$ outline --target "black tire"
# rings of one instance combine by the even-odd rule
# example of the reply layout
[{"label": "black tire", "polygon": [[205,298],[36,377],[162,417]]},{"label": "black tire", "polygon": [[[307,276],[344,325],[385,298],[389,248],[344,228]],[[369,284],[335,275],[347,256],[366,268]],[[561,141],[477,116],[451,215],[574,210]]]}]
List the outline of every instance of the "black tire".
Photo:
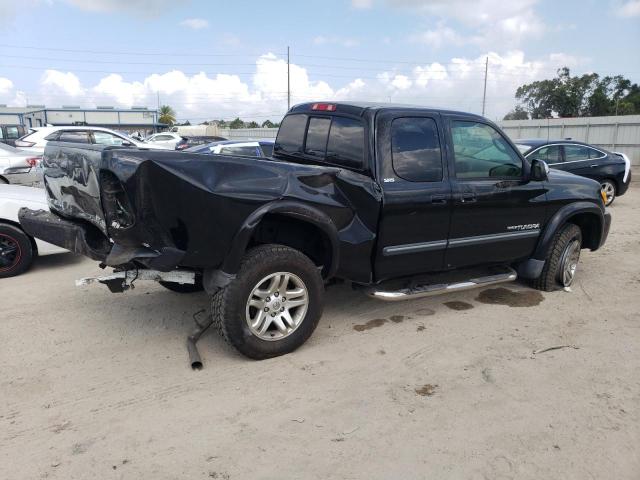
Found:
[{"label": "black tire", "polygon": [[193,293],[199,292],[203,290],[202,278],[197,276],[194,284],[181,284],[173,282],[169,282],[159,281],[158,283],[165,288],[173,292],[184,294]]},{"label": "black tire", "polygon": [[601,186],[602,190],[606,193],[607,197],[607,201],[605,202],[605,206],[610,206],[614,201],[617,195],[617,186],[615,181],[608,179],[606,179],[601,182]]},{"label": "black tire", "polygon": [[567,224],[558,230],[553,240],[545,261],[545,265],[540,276],[538,278],[531,281],[532,286],[538,290],[547,291],[552,291],[564,287],[559,279],[560,271],[563,267],[563,256],[571,243],[578,240],[581,249],[582,241],[582,234],[580,229],[577,225],[571,224]]},{"label": "black tire", "polygon": [[[217,292],[212,298],[211,305],[213,321],[226,341],[247,357],[258,360],[270,358],[290,353],[302,345],[311,335],[317,326],[323,309],[324,286],[322,277],[318,269],[310,259],[299,251],[286,246],[270,244],[257,247],[247,253],[234,280],[226,287]],[[271,275],[275,275],[283,272],[292,274],[306,287],[306,309],[298,325],[281,339],[264,340],[251,330],[247,321],[248,302],[261,281]]]},{"label": "black tire", "polygon": [[32,263],[34,254],[32,244],[28,236],[19,228],[15,226],[7,224],[0,224],[0,278],[5,278],[18,275],[28,270]]}]

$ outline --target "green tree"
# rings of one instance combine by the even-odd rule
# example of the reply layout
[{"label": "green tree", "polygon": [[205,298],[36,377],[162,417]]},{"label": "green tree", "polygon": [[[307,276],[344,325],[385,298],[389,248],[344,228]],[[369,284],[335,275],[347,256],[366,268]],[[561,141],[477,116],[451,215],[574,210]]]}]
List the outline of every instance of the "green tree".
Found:
[{"label": "green tree", "polygon": [[566,66],[558,70],[556,78],[538,81],[523,85],[518,88],[515,96],[523,108],[533,119],[548,118],[553,116],[566,117],[593,116],[640,113],[640,87],[621,76],[609,76],[601,77],[596,73],[585,74],[580,76],[571,76],[570,71]]},{"label": "green tree", "polygon": [[245,122],[240,119],[238,118],[240,117],[236,117],[236,119],[235,119],[228,124],[228,128],[235,129],[245,128]]},{"label": "green tree", "polygon": [[174,110],[170,106],[166,105],[162,105],[159,110],[159,115],[158,122],[164,124],[173,125],[176,121],[176,115]]},{"label": "green tree", "polygon": [[254,121],[252,121],[247,123],[246,124],[246,128],[258,128],[260,127],[258,123]]},{"label": "green tree", "polygon": [[517,105],[515,108],[504,116],[503,120],[525,120],[529,119],[529,115],[522,105]]}]

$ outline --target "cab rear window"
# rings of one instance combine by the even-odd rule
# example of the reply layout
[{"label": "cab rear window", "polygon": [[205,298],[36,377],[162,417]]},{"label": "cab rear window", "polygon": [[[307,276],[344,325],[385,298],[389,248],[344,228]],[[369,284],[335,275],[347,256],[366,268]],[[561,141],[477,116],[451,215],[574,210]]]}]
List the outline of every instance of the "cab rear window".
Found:
[{"label": "cab rear window", "polygon": [[334,116],[310,116],[302,114],[292,114],[285,118],[279,130],[274,149],[275,153],[281,155],[295,156],[302,160],[307,159],[311,161],[357,169],[361,169],[364,164],[365,132],[363,124],[360,120],[346,117]]}]

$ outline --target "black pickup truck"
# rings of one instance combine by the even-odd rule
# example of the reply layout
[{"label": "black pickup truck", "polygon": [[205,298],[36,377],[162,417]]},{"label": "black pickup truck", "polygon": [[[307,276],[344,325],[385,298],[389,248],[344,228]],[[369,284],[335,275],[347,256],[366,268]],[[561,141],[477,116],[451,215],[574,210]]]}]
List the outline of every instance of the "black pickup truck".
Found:
[{"label": "black pickup truck", "polygon": [[598,182],[558,171],[550,171],[542,160],[527,161],[499,128],[485,118],[467,113],[407,106],[343,103],[305,103],[291,108],[280,126],[272,157],[263,159],[143,150],[49,142],[44,155],[45,180],[51,212],[22,210],[19,221],[29,234],[87,256],[119,271],[192,272],[191,284],[162,282],[170,290],[185,292],[204,288],[212,297],[212,317],[226,339],[243,354],[258,359],[289,353],[307,340],[321,318],[325,283],[342,279],[382,300],[399,300],[514,280],[518,276],[529,280],[536,289],[551,290],[572,284],[581,249],[597,250],[606,240],[610,224]]}]

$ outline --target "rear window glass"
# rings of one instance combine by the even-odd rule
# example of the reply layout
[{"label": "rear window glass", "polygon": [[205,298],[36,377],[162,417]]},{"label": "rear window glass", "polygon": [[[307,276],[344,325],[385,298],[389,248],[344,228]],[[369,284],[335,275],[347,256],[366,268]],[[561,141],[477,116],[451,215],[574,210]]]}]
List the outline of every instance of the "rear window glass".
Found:
[{"label": "rear window glass", "polygon": [[235,147],[229,146],[231,147],[224,147],[220,149],[220,154],[243,156],[257,157],[261,156],[258,146],[243,146]]},{"label": "rear window glass", "polygon": [[307,116],[300,114],[293,114],[285,117],[279,129],[274,149],[275,153],[286,154],[295,154],[301,152],[304,138],[307,120]]},{"label": "rear window glass", "polygon": [[63,142],[82,143],[89,143],[89,139],[87,133],[83,131],[62,131],[59,137],[59,141]]},{"label": "rear window glass", "polygon": [[265,144],[261,143],[260,145],[263,152],[265,156],[269,157],[272,156],[273,150],[273,144]]},{"label": "rear window glass", "polygon": [[393,167],[397,174],[404,179],[412,181],[430,182],[442,180],[443,169],[440,145],[436,123],[432,118],[408,117],[395,119],[392,123],[391,136]]},{"label": "rear window glass", "polygon": [[20,136],[19,132],[18,127],[10,126],[11,127],[6,127],[6,138],[9,139],[18,139]]},{"label": "rear window glass", "polygon": [[308,127],[305,148],[305,153],[313,156],[324,157],[326,153],[327,140],[331,123],[331,118],[312,118],[309,121],[309,125]]},{"label": "rear window glass", "polygon": [[355,168],[362,168],[363,164],[365,138],[363,125],[360,121],[343,117],[333,117],[329,137],[327,148],[327,162]]},{"label": "rear window glass", "polygon": [[[44,139],[48,141],[53,141],[57,140],[60,134],[60,132],[54,132],[45,137]],[[25,139],[29,137],[30,136],[26,136]]]}]

